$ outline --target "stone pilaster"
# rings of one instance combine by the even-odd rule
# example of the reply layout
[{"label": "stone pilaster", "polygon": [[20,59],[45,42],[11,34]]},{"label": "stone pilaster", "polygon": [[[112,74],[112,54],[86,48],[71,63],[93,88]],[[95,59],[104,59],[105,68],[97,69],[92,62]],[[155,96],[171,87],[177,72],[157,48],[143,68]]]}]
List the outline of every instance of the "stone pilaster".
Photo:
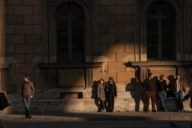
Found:
[{"label": "stone pilaster", "polygon": [[5,63],[5,9],[4,0],[0,0],[0,90],[6,90],[5,85],[6,81],[5,80],[5,70],[7,67]]},{"label": "stone pilaster", "polygon": [[4,64],[5,60],[5,11],[4,0],[0,0],[0,65]]}]

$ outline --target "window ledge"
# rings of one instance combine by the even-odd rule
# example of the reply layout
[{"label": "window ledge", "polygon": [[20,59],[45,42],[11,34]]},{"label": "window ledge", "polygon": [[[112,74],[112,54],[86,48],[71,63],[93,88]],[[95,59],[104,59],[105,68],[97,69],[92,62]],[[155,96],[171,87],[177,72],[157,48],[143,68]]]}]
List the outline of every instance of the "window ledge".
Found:
[{"label": "window ledge", "polygon": [[102,63],[100,62],[96,62],[92,63],[40,63],[38,64],[39,68],[44,69],[80,69],[95,68],[100,67]]},{"label": "window ledge", "polygon": [[7,64],[3,65],[0,65],[0,70],[9,69],[10,65],[5,65]]},{"label": "window ledge", "polygon": [[192,61],[137,61],[133,62],[128,62],[123,64],[128,67],[137,66],[143,67],[154,66],[192,66]]}]

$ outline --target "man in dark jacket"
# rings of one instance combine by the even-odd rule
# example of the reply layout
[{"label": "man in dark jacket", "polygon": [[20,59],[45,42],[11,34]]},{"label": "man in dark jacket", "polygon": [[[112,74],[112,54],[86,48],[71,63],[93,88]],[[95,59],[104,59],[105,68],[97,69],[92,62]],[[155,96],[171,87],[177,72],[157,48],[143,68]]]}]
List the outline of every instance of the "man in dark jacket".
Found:
[{"label": "man in dark jacket", "polygon": [[114,108],[114,100],[117,95],[117,92],[116,85],[112,77],[109,77],[109,80],[106,85],[106,98],[107,112],[113,112]]},{"label": "man in dark jacket", "polygon": [[24,81],[22,85],[21,94],[22,96],[25,109],[25,118],[31,119],[29,118],[31,118],[30,109],[30,104],[31,98],[33,98],[35,90],[34,86],[32,81],[31,81],[29,76],[24,76]]},{"label": "man in dark jacket", "polygon": [[157,84],[157,80],[155,77],[154,78],[152,73],[149,73],[148,78],[144,81],[145,91],[146,98],[145,100],[144,111],[147,112],[149,111],[149,101],[151,98],[152,108],[152,112],[156,112],[156,107],[155,109],[156,101],[156,96]]},{"label": "man in dark jacket", "polygon": [[159,76],[158,85],[158,89],[157,87],[158,91],[158,96],[160,100],[161,106],[166,113],[167,111],[166,104],[165,103],[167,96],[167,87],[166,80],[164,78],[164,74],[162,74]]}]

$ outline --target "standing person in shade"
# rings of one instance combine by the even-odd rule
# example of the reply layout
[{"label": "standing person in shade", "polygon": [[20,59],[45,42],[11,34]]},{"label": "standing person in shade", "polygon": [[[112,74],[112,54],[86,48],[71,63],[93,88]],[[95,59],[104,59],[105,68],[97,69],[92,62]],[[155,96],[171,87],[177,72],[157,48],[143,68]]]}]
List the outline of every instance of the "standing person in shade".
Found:
[{"label": "standing person in shade", "polygon": [[107,107],[106,105],[107,111],[108,112],[113,112],[114,108],[114,100],[117,95],[117,92],[116,85],[112,77],[109,77],[109,79],[107,83],[106,84],[106,101]]},{"label": "standing person in shade", "polygon": [[[189,88],[188,92],[185,96],[183,100],[184,101],[189,99],[190,97],[190,104],[189,104],[192,109],[192,78],[189,82]],[[192,77],[192,76],[191,75],[191,77]]]},{"label": "standing person in shade", "polygon": [[175,85],[175,81],[176,81],[174,77],[175,76],[170,75],[172,76],[167,77],[169,81],[168,86],[167,97],[175,97],[175,92],[176,90]]},{"label": "standing person in shade", "polygon": [[29,118],[31,118],[30,109],[30,102],[34,95],[35,90],[33,82],[31,81],[29,76],[24,76],[24,81],[22,85],[21,94],[22,96],[25,109],[25,118],[31,119]]},{"label": "standing person in shade", "polygon": [[166,104],[165,103],[167,96],[167,87],[166,80],[164,78],[164,74],[162,74],[159,76],[158,85],[158,89],[157,87],[158,92],[158,96],[160,99],[161,106],[166,113],[167,111]]},{"label": "standing person in shade", "polygon": [[181,77],[180,75],[177,75],[175,85],[175,91],[176,89],[175,94],[177,108],[179,112],[183,112],[183,101],[182,103],[184,96],[185,88],[182,82]]},{"label": "standing person in shade", "polygon": [[105,100],[106,100],[105,96],[106,98],[105,87],[105,83],[103,79],[100,79],[99,81],[97,93],[98,95],[98,97],[100,104],[99,112],[104,112],[106,109]]},{"label": "standing person in shade", "polygon": [[146,98],[145,100],[144,111],[147,112],[149,111],[149,101],[151,98],[152,108],[152,112],[156,112],[156,107],[155,109],[156,101],[156,97],[157,83],[157,79],[152,75],[154,74],[150,73],[149,72],[148,77],[144,82],[144,85]]}]

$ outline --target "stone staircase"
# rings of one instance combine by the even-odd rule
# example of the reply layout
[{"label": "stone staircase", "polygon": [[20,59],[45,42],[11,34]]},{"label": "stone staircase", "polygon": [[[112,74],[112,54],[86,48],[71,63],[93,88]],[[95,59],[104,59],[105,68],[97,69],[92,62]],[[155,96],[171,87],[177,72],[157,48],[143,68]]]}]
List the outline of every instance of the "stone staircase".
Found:
[{"label": "stone staircase", "polygon": [[[80,88],[75,88],[70,90],[56,89],[52,89],[41,91],[37,91],[34,98],[32,100],[31,105],[31,109],[33,113],[55,113],[74,112],[96,112],[98,109],[96,100],[94,99],[95,95],[92,93],[95,93],[95,89],[94,91],[93,88],[82,89]],[[126,86],[117,86],[118,97],[115,100],[115,112],[124,112],[135,111],[134,91],[126,91]],[[7,94],[8,100],[9,98],[10,106],[5,110],[9,113],[23,113],[24,111],[22,100],[20,93],[21,92],[19,92],[15,93]],[[168,98],[166,103],[169,111],[174,111],[176,110],[175,105],[175,99],[173,98]],[[190,111],[192,110],[189,106],[189,101],[185,101],[187,102],[184,102],[184,106],[185,110]],[[140,105],[140,111],[144,110],[143,109],[143,104],[141,100]]]}]

